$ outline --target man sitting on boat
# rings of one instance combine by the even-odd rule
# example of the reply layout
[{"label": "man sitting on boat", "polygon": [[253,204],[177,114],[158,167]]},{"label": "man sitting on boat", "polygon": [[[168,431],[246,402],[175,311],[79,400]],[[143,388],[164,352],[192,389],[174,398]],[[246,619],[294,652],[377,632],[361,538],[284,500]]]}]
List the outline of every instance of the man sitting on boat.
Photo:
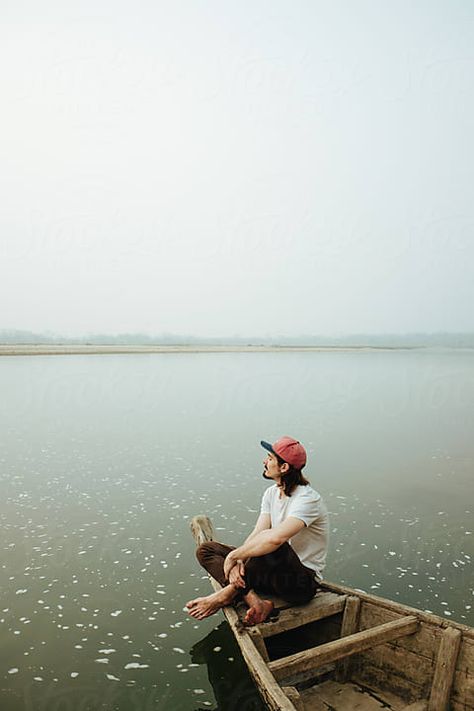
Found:
[{"label": "man sitting on boat", "polygon": [[264,464],[263,477],[275,482],[263,495],[260,515],[254,529],[243,544],[237,548],[212,541],[206,542],[199,546],[196,553],[199,562],[222,587],[218,592],[189,601],[186,606],[190,615],[197,619],[204,619],[242,596],[249,607],[244,620],[245,624],[257,624],[264,621],[272,613],[273,605],[271,600],[261,598],[258,593],[275,595],[293,604],[301,604],[309,601],[317,590],[325,563],[328,540],[328,519],[326,507],[319,493],[314,490],[302,473],[307,460],[306,451],[300,442],[285,435],[272,444],[262,441],[261,445],[268,451]]}]

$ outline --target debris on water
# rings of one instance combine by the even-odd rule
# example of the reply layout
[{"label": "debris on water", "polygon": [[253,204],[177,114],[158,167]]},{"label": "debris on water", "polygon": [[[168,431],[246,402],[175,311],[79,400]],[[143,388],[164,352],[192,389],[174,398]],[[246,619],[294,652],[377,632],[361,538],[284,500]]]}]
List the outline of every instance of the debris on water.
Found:
[{"label": "debris on water", "polygon": [[127,664],[124,666],[124,669],[140,669],[147,668],[150,666],[147,664],[141,664],[136,662],[132,662]]}]

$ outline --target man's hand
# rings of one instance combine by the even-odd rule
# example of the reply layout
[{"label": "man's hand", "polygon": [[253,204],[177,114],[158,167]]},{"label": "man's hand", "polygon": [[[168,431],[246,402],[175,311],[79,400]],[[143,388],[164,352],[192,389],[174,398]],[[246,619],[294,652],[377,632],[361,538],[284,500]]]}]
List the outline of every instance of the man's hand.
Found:
[{"label": "man's hand", "polygon": [[[230,578],[230,574],[233,569],[237,568],[236,572],[233,575],[236,579],[237,577],[242,578],[242,574],[240,571],[240,566],[242,562],[239,558],[235,556],[235,551],[231,551],[227,556],[224,561],[223,571],[225,578],[231,582]],[[245,584],[241,587],[245,587]]]},{"label": "man's hand", "polygon": [[237,559],[233,557],[233,551],[231,551],[226,557],[224,561],[223,570],[225,578],[225,579],[229,579],[229,574],[232,568],[236,565],[237,561]]},{"label": "man's hand", "polygon": [[238,560],[231,569],[228,576],[229,583],[230,583],[236,587],[245,588],[246,585],[244,577],[245,573],[245,566],[242,560]]}]

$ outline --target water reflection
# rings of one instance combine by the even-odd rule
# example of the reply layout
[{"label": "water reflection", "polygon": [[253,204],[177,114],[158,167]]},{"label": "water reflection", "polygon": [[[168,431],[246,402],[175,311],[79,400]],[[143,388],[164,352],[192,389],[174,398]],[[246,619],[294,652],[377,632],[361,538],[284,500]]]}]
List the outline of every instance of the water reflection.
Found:
[{"label": "water reflection", "polygon": [[[265,711],[265,708],[252,681],[237,644],[227,623],[223,621],[219,626],[211,631],[208,635],[193,646],[190,652],[193,663],[207,665],[208,678],[213,690],[217,705],[212,711]],[[197,706],[195,711],[208,711],[208,707]]]}]

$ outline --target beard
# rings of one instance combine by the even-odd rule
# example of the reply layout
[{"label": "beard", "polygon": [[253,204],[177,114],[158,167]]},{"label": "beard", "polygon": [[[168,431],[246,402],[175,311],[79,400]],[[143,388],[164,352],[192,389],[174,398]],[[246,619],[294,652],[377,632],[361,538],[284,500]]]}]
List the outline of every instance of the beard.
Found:
[{"label": "beard", "polygon": [[264,479],[271,480],[271,476],[270,478],[267,474],[267,470],[265,468],[263,472],[262,471],[262,476]]}]

